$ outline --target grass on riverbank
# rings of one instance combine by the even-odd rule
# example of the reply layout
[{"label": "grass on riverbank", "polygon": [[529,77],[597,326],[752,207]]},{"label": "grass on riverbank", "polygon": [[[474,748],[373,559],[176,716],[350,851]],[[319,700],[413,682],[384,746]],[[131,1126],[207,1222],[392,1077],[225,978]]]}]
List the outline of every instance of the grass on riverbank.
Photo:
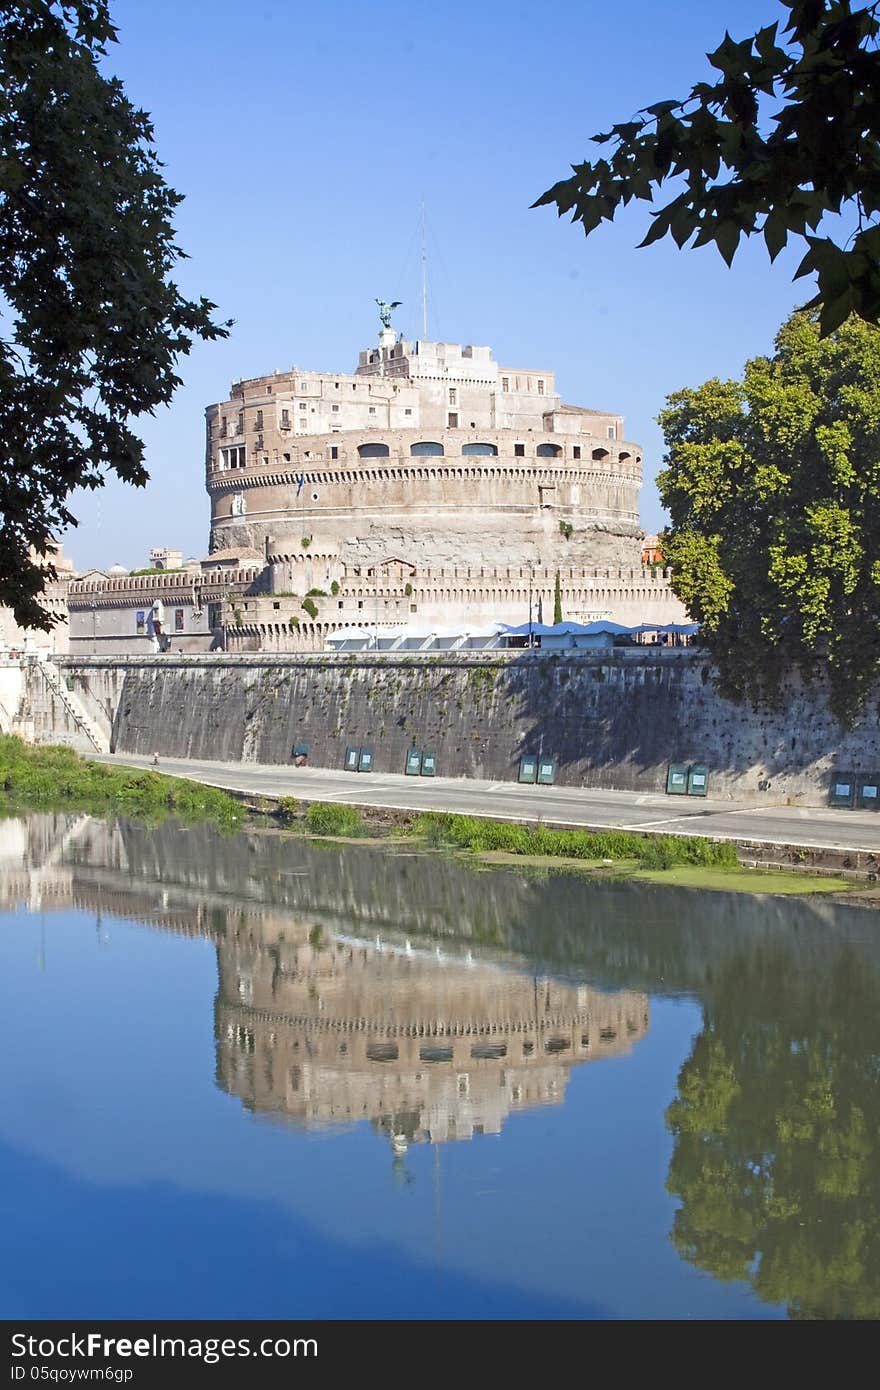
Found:
[{"label": "grass on riverbank", "polygon": [[67,747],[53,745],[33,746],[12,735],[0,735],[0,791],[5,793],[11,809],[76,809],[99,813],[107,811],[153,819],[169,813],[186,820],[207,819],[232,828],[244,819],[240,804],[223,790],[149,771],[86,760]]},{"label": "grass on riverbank", "polygon": [[642,869],[667,870],[679,865],[735,869],[737,861],[735,844],[728,841],[715,841],[694,837],[642,836],[622,831],[590,831],[555,829],[540,825],[532,828],[515,823],[486,820],[477,817],[442,813],[426,813],[415,818],[410,833],[435,847],[457,848],[477,854],[501,853],[519,856],[550,857],[599,862],[634,861]]}]

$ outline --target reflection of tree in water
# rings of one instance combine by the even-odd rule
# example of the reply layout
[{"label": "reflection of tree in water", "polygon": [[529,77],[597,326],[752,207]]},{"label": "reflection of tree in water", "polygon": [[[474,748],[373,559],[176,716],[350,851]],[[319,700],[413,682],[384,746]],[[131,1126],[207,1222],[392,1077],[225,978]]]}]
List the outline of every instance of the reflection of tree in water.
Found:
[{"label": "reflection of tree in water", "polygon": [[880,1310],[880,977],[856,950],[840,949],[823,975],[801,971],[793,952],[775,947],[734,958],[719,973],[704,1012],[704,1025],[680,1073],[678,1096],[666,1113],[675,1142],[666,1188],[682,1200],[671,1237],[680,1255],[719,1279],[748,1281],[764,1301],[787,1304],[792,1317],[878,1317]]}]

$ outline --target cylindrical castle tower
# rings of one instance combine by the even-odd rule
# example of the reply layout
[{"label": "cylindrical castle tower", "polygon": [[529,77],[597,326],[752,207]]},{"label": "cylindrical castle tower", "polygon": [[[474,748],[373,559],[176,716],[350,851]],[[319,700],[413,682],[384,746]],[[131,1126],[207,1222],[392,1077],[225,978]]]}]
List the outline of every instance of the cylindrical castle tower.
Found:
[{"label": "cylindrical castle tower", "polygon": [[624,441],[622,416],[561,404],[551,371],[499,368],[489,348],[401,340],[384,327],[378,347],[361,353],[357,371],[348,375],[293,371],[235,382],[229,399],[207,409],[207,487],[211,500],[211,550],[255,547],[269,559],[275,592],[326,582],[347,567],[377,565],[392,556],[414,566],[541,564],[554,568],[640,565],[639,491],[641,482],[641,447]]}]

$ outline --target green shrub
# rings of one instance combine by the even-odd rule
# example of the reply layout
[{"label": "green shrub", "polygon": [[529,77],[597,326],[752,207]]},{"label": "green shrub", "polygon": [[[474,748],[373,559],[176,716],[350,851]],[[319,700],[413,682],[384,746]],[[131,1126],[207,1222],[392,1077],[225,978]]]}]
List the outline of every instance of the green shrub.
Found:
[{"label": "green shrub", "polygon": [[298,810],[298,803],[296,799],[292,797],[280,797],[277,802],[276,813],[279,819],[288,824],[296,819]]},{"label": "green shrub", "polygon": [[337,580],[333,580],[331,584],[330,589],[331,595],[335,597],[339,591],[339,584]]},{"label": "green shrub", "polygon": [[308,808],[306,814],[306,825],[309,832],[316,835],[353,837],[362,834],[365,828],[361,814],[357,808],[344,804],[322,803],[312,803]]},{"label": "green shrub", "polygon": [[574,531],[574,527],[572,523],[564,520],[559,520],[559,530],[561,534],[566,540],[570,539]]},{"label": "green shrub", "polygon": [[411,583],[407,582],[404,587],[404,593],[407,598],[411,597],[413,592],[413,588]]},{"label": "green shrub", "polygon": [[301,547],[304,549],[308,549],[311,544],[311,536],[303,536],[301,539]]},{"label": "green shrub", "polygon": [[326,591],[316,587],[314,587],[307,591],[307,596],[322,597],[327,597]]},{"label": "green shrub", "polygon": [[312,598],[308,596],[302,600],[301,608],[313,619],[317,616],[318,610],[317,606]]}]

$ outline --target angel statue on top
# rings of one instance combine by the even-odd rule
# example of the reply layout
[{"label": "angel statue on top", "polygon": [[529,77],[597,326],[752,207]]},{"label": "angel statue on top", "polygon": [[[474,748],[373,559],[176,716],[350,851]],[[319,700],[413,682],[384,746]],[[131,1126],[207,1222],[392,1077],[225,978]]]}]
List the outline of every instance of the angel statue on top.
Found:
[{"label": "angel statue on top", "polygon": [[387,329],[391,327],[391,314],[393,310],[401,305],[403,301],[396,301],[390,302],[379,299],[376,299],[380,314],[380,319],[383,327]]}]

